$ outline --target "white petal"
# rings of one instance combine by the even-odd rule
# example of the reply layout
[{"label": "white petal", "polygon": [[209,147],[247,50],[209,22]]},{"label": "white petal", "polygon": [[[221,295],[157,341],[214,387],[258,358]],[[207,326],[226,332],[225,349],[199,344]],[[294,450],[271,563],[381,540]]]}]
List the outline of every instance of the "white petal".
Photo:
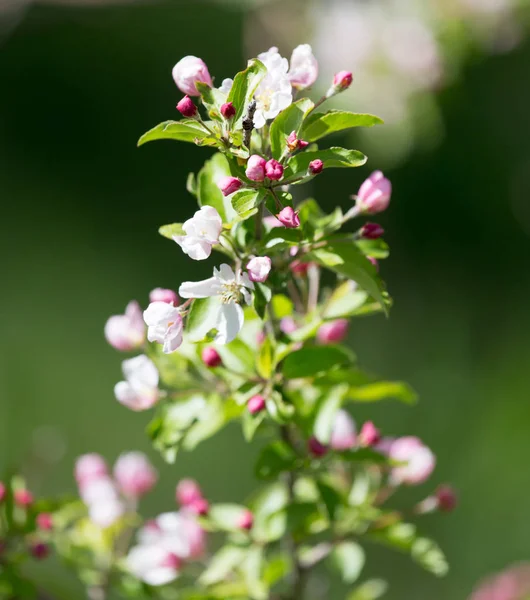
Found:
[{"label": "white petal", "polygon": [[183,282],[179,288],[179,295],[183,298],[204,298],[217,295],[220,288],[219,282],[215,276],[211,278],[197,282]]},{"label": "white petal", "polygon": [[177,308],[166,302],[161,302],[157,301],[149,304],[148,308],[144,311],[143,316],[145,322],[148,326],[167,325],[167,323],[172,322],[180,318],[180,314]]},{"label": "white petal", "polygon": [[215,341],[221,344],[225,344],[229,343],[235,339],[239,333],[244,323],[244,313],[242,307],[234,302],[227,304],[222,304],[219,316],[218,331]]},{"label": "white petal", "polygon": [[216,278],[222,280],[223,282],[230,283],[236,281],[236,275],[231,267],[227,264],[221,264],[219,268],[220,269],[214,268],[214,274]]},{"label": "white petal", "polygon": [[174,236],[173,238],[181,247],[184,253],[194,260],[204,260],[211,255],[211,243],[206,239],[194,235],[190,236]]},{"label": "white petal", "polygon": [[122,369],[126,379],[130,382],[140,382],[145,386],[154,388],[158,385],[159,379],[158,370],[152,361],[145,355],[140,355],[134,358],[122,362]]},{"label": "white petal", "polygon": [[163,351],[165,354],[169,354],[173,352],[182,344],[183,338],[182,332],[183,330],[182,321],[180,320],[170,327],[166,335],[163,345]]},{"label": "white petal", "polygon": [[255,113],[253,120],[254,128],[258,129],[262,128],[266,123],[266,118],[264,112],[262,108],[258,108]]}]

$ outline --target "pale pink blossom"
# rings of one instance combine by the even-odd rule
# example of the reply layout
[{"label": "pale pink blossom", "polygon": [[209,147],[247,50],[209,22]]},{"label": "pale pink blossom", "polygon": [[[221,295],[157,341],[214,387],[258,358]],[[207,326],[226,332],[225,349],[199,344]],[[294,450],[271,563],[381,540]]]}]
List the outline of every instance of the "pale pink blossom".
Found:
[{"label": "pale pink blossom", "polygon": [[195,212],[194,216],[186,221],[182,226],[185,235],[177,235],[173,236],[173,240],[180,245],[185,254],[196,260],[204,260],[210,256],[213,244],[218,243],[220,234],[222,230],[222,220],[217,210],[210,206],[203,206],[199,211]]},{"label": "pale pink blossom", "polygon": [[271,270],[272,265],[271,260],[267,255],[263,257],[254,257],[248,262],[246,267],[249,275],[250,280],[253,282],[259,282],[261,283],[266,281],[268,277]]},{"label": "pale pink blossom", "polygon": [[309,44],[303,44],[296,47],[293,51],[290,62],[290,69],[288,73],[289,78],[293,87],[301,90],[312,86],[318,77],[318,63]]},{"label": "pale pink blossom", "polygon": [[179,305],[179,300],[178,296],[176,292],[170,289],[162,288],[156,288],[151,291],[149,295],[149,299],[151,303],[156,302],[163,302],[177,306]]},{"label": "pale pink blossom", "polygon": [[125,507],[119,496],[118,492],[114,483],[110,477],[106,476],[102,476],[88,481],[81,486],[79,491],[82,499],[88,509],[89,517],[91,521],[100,527],[104,528],[109,527],[115,523],[125,512]]},{"label": "pale pink blossom", "polygon": [[114,477],[121,492],[126,496],[133,498],[138,498],[144,495],[152,489],[157,480],[157,472],[144,454],[140,452],[129,452],[120,456],[114,466]]},{"label": "pale pink blossom", "polygon": [[172,71],[172,75],[176,85],[183,93],[192,96],[199,96],[200,92],[197,90],[196,83],[201,82],[211,87],[213,85],[211,77],[207,67],[203,60],[197,57],[189,55],[183,58],[175,65]]},{"label": "pale pink blossom", "polygon": [[333,450],[342,451],[350,449],[356,446],[357,442],[356,426],[354,421],[349,414],[349,413],[344,410],[339,410],[336,415],[334,421],[330,441],[330,446]]},{"label": "pale pink blossom", "polygon": [[181,506],[185,507],[189,506],[199,499],[203,498],[202,492],[200,487],[196,481],[191,479],[183,479],[178,484],[176,488],[176,500]]},{"label": "pale pink blossom", "polygon": [[230,176],[223,176],[216,182],[219,188],[224,196],[227,196],[238,191],[242,187],[243,183],[241,180],[236,177]]},{"label": "pale pink blossom", "polygon": [[145,325],[143,321],[140,305],[136,301],[132,301],[126,306],[125,314],[112,316],[107,321],[104,332],[108,343],[118,350],[125,351],[131,351],[137,349],[142,346],[145,340]]},{"label": "pale pink blossom", "polygon": [[246,169],[246,174],[247,178],[253,181],[260,182],[264,181],[265,175],[265,168],[267,161],[262,157],[258,155],[251,155],[247,162]]},{"label": "pale pink blossom", "polygon": [[325,323],[318,328],[317,335],[318,341],[322,344],[331,344],[341,342],[347,337],[349,324],[348,319],[338,319],[333,321]]},{"label": "pale pink blossom", "polygon": [[90,453],[78,457],[75,464],[75,476],[78,486],[82,486],[92,480],[107,476],[108,472],[107,464],[101,455],[94,453]]},{"label": "pale pink blossom", "polygon": [[117,400],[122,404],[135,411],[140,411],[149,409],[158,401],[160,393],[158,388],[159,376],[158,372],[153,362],[146,355],[140,355],[132,359],[127,360],[122,363],[122,368],[126,381],[122,381],[115,385],[114,392]]},{"label": "pale pink blossom", "polygon": [[389,455],[390,459],[404,464],[399,466],[393,467],[391,474],[391,482],[395,485],[405,484],[412,485],[416,485],[422,483],[428,479],[434,469],[436,461],[435,456],[427,446],[425,446],[419,438],[411,436],[397,438],[390,447]]},{"label": "pale pink blossom", "polygon": [[361,186],[357,195],[357,200],[356,205],[362,213],[371,214],[375,214],[386,210],[390,202],[392,190],[391,182],[385,177],[381,171],[375,171]]},{"label": "pale pink blossom", "polygon": [[147,337],[150,342],[156,342],[162,344],[164,353],[169,354],[175,351],[182,344],[183,338],[183,322],[178,308],[165,302],[152,302],[144,312],[144,320],[148,327]]}]

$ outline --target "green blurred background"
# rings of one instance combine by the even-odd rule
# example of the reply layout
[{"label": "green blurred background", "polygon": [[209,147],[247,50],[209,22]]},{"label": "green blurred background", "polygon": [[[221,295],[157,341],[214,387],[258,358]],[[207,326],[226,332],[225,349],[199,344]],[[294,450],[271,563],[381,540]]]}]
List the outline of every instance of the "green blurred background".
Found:
[{"label": "green blurred background", "polygon": [[[213,263],[191,263],[176,246],[156,234],[158,225],[183,219],[193,211],[193,199],[184,189],[187,172],[198,169],[210,151],[167,141],[136,149],[138,135],[160,121],[176,117],[174,106],[180,96],[170,76],[171,67],[186,53],[202,56],[219,82],[244,66],[245,14],[232,5],[175,1],[110,7],[33,6],[14,29],[0,37],[0,246],[1,250],[0,471],[22,464],[38,494],[74,493],[73,461],[80,452],[99,451],[112,461],[124,449],[147,450],[162,474],[157,490],[144,502],[146,515],[174,507],[174,485],[181,476],[195,476],[214,501],[240,500],[254,488],[251,458],[234,427],[168,467],[150,450],[144,431],[148,415],[129,412],[114,400],[112,389],[120,377],[120,356],[104,343],[103,326],[108,315],[120,313],[132,297],[145,304],[149,290],[156,286],[177,288],[182,280],[206,277]],[[393,255],[381,268],[395,301],[390,320],[379,317],[354,322],[350,338],[364,366],[387,377],[407,380],[420,392],[421,403],[412,409],[391,403],[357,410],[360,421],[370,415],[389,434],[417,433],[435,450],[439,462],[432,481],[409,494],[419,499],[430,492],[435,481],[453,481],[462,499],[455,514],[425,518],[422,529],[441,543],[453,567],[448,577],[438,581],[393,552],[370,548],[366,575],[384,576],[391,582],[390,600],[464,600],[479,577],[519,560],[530,559],[530,521],[528,517],[530,426],[530,238],[530,44],[529,40],[510,53],[482,59],[477,53],[459,80],[438,94],[446,135],[436,149],[414,151],[406,162],[386,172],[395,185],[391,209],[381,217]],[[311,191],[328,210],[338,203],[344,206],[370,171],[381,166],[373,155],[366,168],[322,174]],[[40,566],[36,575],[61,598],[83,597],[80,590],[63,568]],[[306,40],[300,34],[291,46]],[[279,48],[289,56],[291,47]]]}]

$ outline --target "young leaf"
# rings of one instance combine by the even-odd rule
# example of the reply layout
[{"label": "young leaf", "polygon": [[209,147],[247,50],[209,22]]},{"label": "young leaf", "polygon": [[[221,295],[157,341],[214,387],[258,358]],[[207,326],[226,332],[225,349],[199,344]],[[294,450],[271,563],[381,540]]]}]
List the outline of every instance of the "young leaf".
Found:
[{"label": "young leaf", "polygon": [[361,546],[354,542],[350,541],[345,541],[336,546],[331,553],[330,558],[332,563],[341,575],[343,581],[348,584],[354,583],[359,577],[365,562],[365,553]]},{"label": "young leaf", "polygon": [[348,391],[348,384],[340,384],[326,392],[321,398],[317,405],[314,427],[314,435],[321,443],[325,444],[329,443],[336,415]]},{"label": "young leaf", "polygon": [[189,314],[186,323],[186,328],[190,341],[198,342],[204,340],[206,336],[211,330],[215,328],[217,323],[216,318],[218,312],[219,298],[215,297],[200,299],[196,299],[192,302]]},{"label": "young leaf", "polygon": [[377,259],[384,259],[388,257],[389,253],[389,248],[387,244],[381,239],[373,240],[366,240],[362,239],[355,242],[357,246],[366,256],[370,256]]},{"label": "young leaf", "polygon": [[230,175],[230,166],[226,157],[220,153],[216,153],[210,160],[206,161],[203,167],[199,172],[197,178],[197,190],[198,202],[201,207],[207,205],[214,207],[218,212],[223,222],[226,223],[232,221],[236,215],[232,207],[231,201],[229,197],[224,197],[216,182],[222,177]]},{"label": "young leaf", "polygon": [[246,509],[245,507],[235,504],[216,504],[211,506],[208,512],[208,521],[212,523],[216,529],[223,531],[239,531],[239,521]]},{"label": "young leaf", "polygon": [[241,547],[231,545],[227,545],[219,550],[210,561],[209,565],[199,578],[198,582],[205,586],[209,586],[223,580],[241,563],[245,556],[245,549]]},{"label": "young leaf", "polygon": [[323,137],[332,133],[355,127],[370,127],[377,124],[382,124],[383,120],[376,116],[368,114],[359,114],[345,111],[335,110],[331,110],[326,113],[315,113],[309,116],[302,129],[302,138],[309,142],[313,142],[318,140]]},{"label": "young leaf", "polygon": [[141,136],[138,142],[138,147],[148,142],[163,139],[167,139],[195,143],[198,141],[207,145],[216,145],[218,140],[208,137],[211,135],[197,121],[189,119],[180,121],[166,121],[161,123]]},{"label": "young leaf", "polygon": [[294,102],[277,116],[272,123],[270,129],[270,141],[272,154],[274,158],[279,159],[284,152],[287,146],[287,138],[292,131],[298,133],[306,116],[315,104],[308,98],[303,98]]},{"label": "young leaf", "polygon": [[177,236],[186,235],[182,228],[182,223],[172,223],[174,224],[169,224],[161,226],[158,231],[160,235],[169,239],[173,241],[173,236]]},{"label": "young leaf", "polygon": [[231,204],[235,213],[236,213],[240,220],[245,220],[257,212],[257,209],[259,205],[264,198],[265,193],[263,190],[243,189],[234,193],[231,198]]},{"label": "young leaf", "polygon": [[350,242],[341,241],[332,237],[324,248],[313,250],[308,256],[310,260],[314,260],[323,266],[328,268],[355,281],[363,288],[379,303],[386,314],[388,314],[389,298],[382,281],[378,275],[376,269],[360,251]]},{"label": "young leaf", "polygon": [[326,319],[335,319],[353,316],[359,308],[365,303],[368,297],[367,293],[361,290],[356,289],[355,284],[351,281],[346,281],[337,287],[325,304],[321,315]]},{"label": "young leaf", "polygon": [[266,312],[266,308],[271,299],[272,293],[271,289],[267,285],[260,283],[254,283],[254,292],[253,296],[254,302],[254,309],[262,321],[265,317]]},{"label": "young leaf", "polygon": [[236,110],[236,114],[234,118],[234,122],[238,128],[247,110],[248,106],[252,99],[257,88],[261,82],[267,71],[265,66],[259,60],[255,59],[246,69],[235,76],[233,84],[226,102],[232,102]]},{"label": "young leaf", "polygon": [[384,580],[374,579],[365,582],[359,586],[348,596],[346,600],[377,600],[385,594],[388,588],[387,584]]},{"label": "young leaf", "polygon": [[347,394],[348,400],[359,402],[375,402],[390,399],[396,399],[407,404],[415,404],[417,400],[417,395],[409,385],[403,382],[398,382],[380,381],[360,386],[351,386]]},{"label": "young leaf", "polygon": [[219,90],[197,80],[196,86],[200,93],[202,102],[208,111],[209,117],[218,121],[223,121],[223,117],[220,113],[220,107],[225,102],[226,96]]},{"label": "young leaf", "polygon": [[284,177],[286,180],[292,178],[304,176],[308,170],[309,163],[317,159],[323,160],[324,165],[324,169],[333,167],[340,168],[349,168],[362,166],[366,163],[367,157],[359,151],[355,150],[350,150],[338,147],[332,147],[332,148],[310,152],[303,152],[292,157],[289,161]]},{"label": "young leaf", "polygon": [[274,347],[271,340],[268,336],[260,347],[256,362],[256,367],[259,375],[266,380],[270,379],[274,371],[275,364],[274,355]]},{"label": "young leaf", "polygon": [[255,474],[260,479],[275,479],[281,472],[291,470],[294,466],[297,459],[296,455],[292,449],[287,444],[279,440],[269,444],[263,448],[258,457],[255,467]]},{"label": "young leaf", "polygon": [[327,347],[319,346],[304,348],[294,352],[283,361],[282,372],[287,379],[291,379],[315,376],[338,366],[351,363],[353,359],[351,352],[343,346],[328,345]]}]

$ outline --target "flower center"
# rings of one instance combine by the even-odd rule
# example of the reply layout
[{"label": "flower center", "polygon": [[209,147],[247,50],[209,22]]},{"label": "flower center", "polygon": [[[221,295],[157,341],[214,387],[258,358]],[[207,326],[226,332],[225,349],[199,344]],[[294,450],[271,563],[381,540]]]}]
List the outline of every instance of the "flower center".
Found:
[{"label": "flower center", "polygon": [[272,100],[272,96],[274,92],[271,88],[267,88],[263,90],[257,96],[256,94],[256,99],[258,103],[262,108],[265,112],[269,110]]},{"label": "flower center", "polygon": [[241,285],[234,281],[230,282],[224,283],[218,293],[221,297],[221,301],[223,304],[227,304],[235,302],[239,303],[241,299]]}]

